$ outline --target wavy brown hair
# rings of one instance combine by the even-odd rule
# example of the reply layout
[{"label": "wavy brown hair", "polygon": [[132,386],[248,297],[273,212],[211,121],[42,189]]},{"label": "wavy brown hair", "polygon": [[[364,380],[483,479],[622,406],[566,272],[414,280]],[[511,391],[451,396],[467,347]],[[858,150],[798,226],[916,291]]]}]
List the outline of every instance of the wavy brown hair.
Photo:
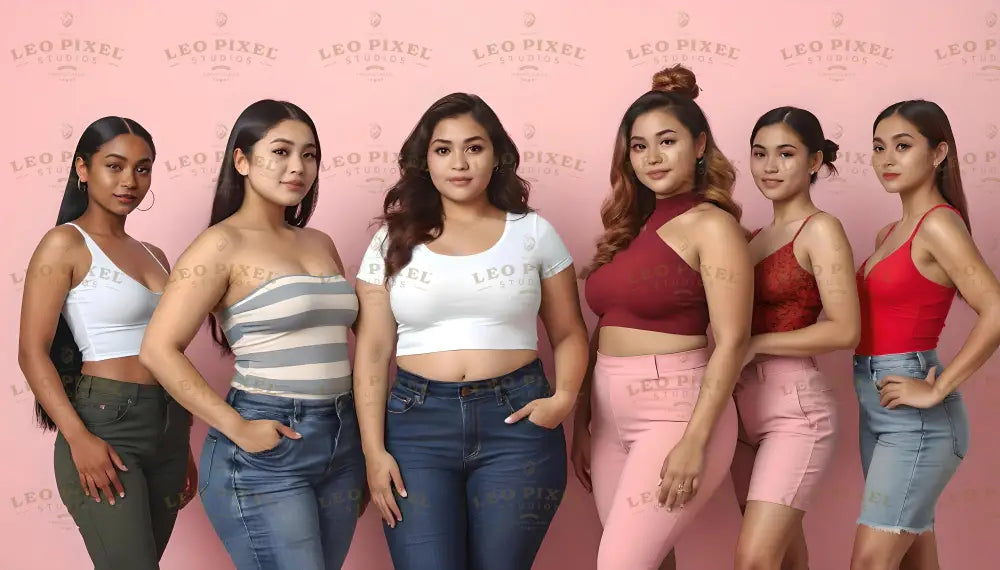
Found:
[{"label": "wavy brown hair", "polygon": [[403,144],[398,159],[400,178],[387,192],[383,204],[383,214],[376,219],[387,227],[388,247],[385,256],[385,283],[411,261],[413,247],[437,238],[443,229],[444,217],[440,193],[433,184],[427,167],[427,155],[434,129],[441,120],[468,114],[485,129],[492,144],[497,163],[486,189],[487,198],[492,205],[503,211],[524,215],[531,211],[528,205],[530,184],[516,173],[520,160],[518,149],[493,110],[479,96],[463,93],[453,93],[436,101],[422,116]]},{"label": "wavy brown hair", "polygon": [[693,191],[730,214],[739,222],[742,208],[732,199],[732,190],[735,180],[735,169],[716,144],[704,113],[694,100],[699,92],[694,73],[682,66],[677,65],[659,72],[653,76],[653,89],[640,97],[625,111],[616,136],[610,176],[611,192],[602,205],[601,216],[605,231],[597,243],[597,251],[589,267],[584,270],[586,275],[611,261],[618,252],[627,248],[655,208],[655,194],[638,180],[629,158],[631,130],[637,118],[651,111],[662,110],[672,114],[689,132],[694,139],[703,132],[707,140],[704,156],[704,167],[696,167]]}]

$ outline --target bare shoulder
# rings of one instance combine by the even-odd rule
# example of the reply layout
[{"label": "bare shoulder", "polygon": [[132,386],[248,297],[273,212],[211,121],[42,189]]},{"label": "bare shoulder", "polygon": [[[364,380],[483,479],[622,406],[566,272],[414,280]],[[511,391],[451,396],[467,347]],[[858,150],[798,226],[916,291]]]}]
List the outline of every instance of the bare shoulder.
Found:
[{"label": "bare shoulder", "polygon": [[180,259],[191,258],[202,260],[220,259],[230,257],[240,248],[244,240],[242,234],[238,229],[228,225],[223,222],[209,227],[198,235],[183,253]]},{"label": "bare shoulder", "polygon": [[710,203],[702,203],[690,209],[688,213],[689,223],[696,226],[699,233],[706,239],[727,239],[732,235],[744,241],[745,230],[731,214],[720,208]]},{"label": "bare shoulder", "polygon": [[335,248],[333,240],[326,232],[314,228],[306,227],[300,229],[301,235],[304,239],[314,242],[320,243],[331,248]]},{"label": "bare shoulder", "polygon": [[71,253],[75,250],[81,247],[85,247],[85,241],[82,234],[76,229],[68,225],[59,225],[48,230],[41,239],[36,249],[37,251],[52,254]]},{"label": "bare shoulder", "polygon": [[916,237],[921,237],[935,244],[947,244],[959,240],[972,239],[964,221],[959,214],[950,208],[937,208],[926,215]]},{"label": "bare shoulder", "polygon": [[812,240],[819,242],[835,239],[842,239],[846,233],[840,220],[831,214],[821,211],[812,216],[802,231],[802,235]]}]

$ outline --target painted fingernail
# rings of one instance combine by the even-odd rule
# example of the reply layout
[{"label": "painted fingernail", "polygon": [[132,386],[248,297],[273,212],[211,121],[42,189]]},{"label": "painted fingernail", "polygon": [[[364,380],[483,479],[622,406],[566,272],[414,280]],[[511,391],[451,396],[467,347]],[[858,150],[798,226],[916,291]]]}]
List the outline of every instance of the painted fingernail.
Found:
[{"label": "painted fingernail", "polygon": [[506,417],[504,421],[506,424],[510,424],[513,423],[511,417]]},{"label": "painted fingernail", "polygon": [[125,493],[123,490],[120,494],[120,497],[123,498],[125,497]]}]

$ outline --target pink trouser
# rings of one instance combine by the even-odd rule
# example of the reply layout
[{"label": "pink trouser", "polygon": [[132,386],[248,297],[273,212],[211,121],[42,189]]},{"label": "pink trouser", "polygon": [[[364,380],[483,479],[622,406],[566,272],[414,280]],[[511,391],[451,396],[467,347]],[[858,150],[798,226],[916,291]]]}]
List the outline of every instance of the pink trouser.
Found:
[{"label": "pink trouser", "polygon": [[741,437],[732,469],[738,497],[748,500],[774,503],[805,511],[834,455],[837,416],[833,392],[811,357],[771,357],[764,361],[750,364],[744,369],[734,394],[745,434]]},{"label": "pink trouser", "polygon": [[658,483],[665,458],[684,434],[696,402],[709,354],[707,348],[675,354],[626,357],[614,357],[598,354],[594,373],[592,399],[592,443],[591,472],[595,501],[604,530],[598,553],[598,570],[656,570],[666,555],[676,544],[681,534],[708,501],[729,472],[737,437],[737,413],[730,397],[704,450],[704,463],[697,496],[683,508],[675,508],[670,512],[658,505]]}]

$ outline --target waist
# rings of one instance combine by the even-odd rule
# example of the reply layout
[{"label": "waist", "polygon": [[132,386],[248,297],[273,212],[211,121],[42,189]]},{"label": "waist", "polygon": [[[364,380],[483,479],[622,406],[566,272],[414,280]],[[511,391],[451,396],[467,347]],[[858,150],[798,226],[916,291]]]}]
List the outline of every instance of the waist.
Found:
[{"label": "waist", "polygon": [[663,316],[649,315],[641,315],[629,312],[623,308],[611,309],[600,316],[600,326],[616,327],[668,334],[690,336],[705,335],[709,324],[709,318],[707,306],[684,310],[672,311]]},{"label": "waist", "polygon": [[464,399],[482,397],[499,394],[501,390],[510,390],[520,387],[532,385],[538,382],[547,382],[542,364],[538,358],[521,367],[502,375],[491,378],[467,381],[444,381],[431,379],[414,373],[402,368],[397,369],[395,384],[413,392],[419,397],[460,398]]},{"label": "waist", "polygon": [[[706,367],[712,352],[707,348],[699,348],[691,350],[669,354],[654,354],[631,356],[611,356],[598,352],[595,367],[595,377],[605,377],[609,374],[636,373],[646,374],[650,377],[657,377],[661,374],[702,368]],[[599,369],[602,374],[596,374]]]},{"label": "waist", "polygon": [[863,355],[872,355],[895,354],[930,350],[938,345],[940,335],[945,325],[949,305],[945,307],[919,307],[889,306],[873,307],[863,302],[861,309],[861,326],[859,343],[854,352]]},{"label": "waist", "polygon": [[354,401],[352,392],[346,392],[323,399],[313,399],[278,396],[248,392],[237,388],[231,388],[225,399],[234,409],[250,409],[301,418],[307,416],[336,415],[347,407],[352,406]]},{"label": "waist", "polygon": [[772,375],[790,372],[808,370],[815,370],[819,368],[814,357],[780,356],[765,355],[747,364],[747,368],[755,368],[761,375]]},{"label": "waist", "polygon": [[89,396],[91,394],[102,394],[127,398],[135,400],[142,399],[170,399],[169,395],[160,384],[147,384],[117,380],[89,374],[82,374],[74,382],[73,395]]},{"label": "waist", "polygon": [[353,382],[350,362],[346,359],[340,361],[278,366],[266,368],[247,366],[237,363],[232,383],[233,387],[250,393],[287,398],[297,398],[320,399],[331,398],[351,391]]},{"label": "waist", "polygon": [[894,369],[907,366],[916,367],[923,371],[927,371],[931,366],[937,366],[940,373],[941,363],[936,348],[927,350],[913,351],[897,353],[876,355],[854,355],[853,360],[854,366],[871,371],[890,369]]}]

